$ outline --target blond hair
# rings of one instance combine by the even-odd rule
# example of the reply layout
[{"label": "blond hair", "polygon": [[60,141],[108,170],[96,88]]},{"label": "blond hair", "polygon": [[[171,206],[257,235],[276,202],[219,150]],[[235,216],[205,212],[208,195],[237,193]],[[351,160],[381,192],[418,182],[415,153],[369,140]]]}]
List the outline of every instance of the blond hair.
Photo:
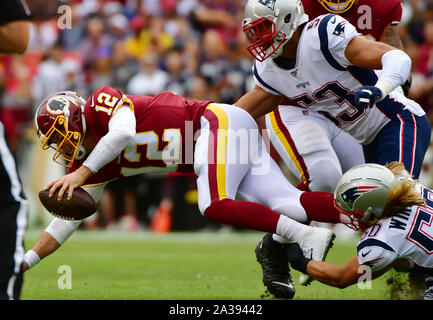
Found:
[{"label": "blond hair", "polygon": [[425,199],[415,190],[416,181],[412,180],[409,174],[402,163],[396,161],[389,163],[385,167],[393,172],[395,176],[400,177],[404,177],[404,181],[399,181],[397,185],[391,188],[388,194],[388,198],[383,210],[382,218],[387,218],[395,215],[402,212],[407,208],[416,205],[421,206],[425,206]]}]

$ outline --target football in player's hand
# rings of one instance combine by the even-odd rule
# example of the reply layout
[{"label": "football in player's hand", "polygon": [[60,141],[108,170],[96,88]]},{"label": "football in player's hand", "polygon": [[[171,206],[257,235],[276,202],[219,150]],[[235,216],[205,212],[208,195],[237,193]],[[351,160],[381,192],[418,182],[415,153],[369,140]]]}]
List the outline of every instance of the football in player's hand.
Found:
[{"label": "football in player's hand", "polygon": [[48,211],[54,216],[62,219],[71,220],[80,220],[85,218],[93,214],[97,209],[97,204],[90,195],[84,189],[80,188],[74,189],[71,200],[67,200],[67,194],[68,194],[67,190],[60,201],[57,200],[58,193],[60,190],[60,188],[55,191],[52,197],[49,197],[49,190],[51,189],[46,189],[39,192],[39,198],[41,202]]}]

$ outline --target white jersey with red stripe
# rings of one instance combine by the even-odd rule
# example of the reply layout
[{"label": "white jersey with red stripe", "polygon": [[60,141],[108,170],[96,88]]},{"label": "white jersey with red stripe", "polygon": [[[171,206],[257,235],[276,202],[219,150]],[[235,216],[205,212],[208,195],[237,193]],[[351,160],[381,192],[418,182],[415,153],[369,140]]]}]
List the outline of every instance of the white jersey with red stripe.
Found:
[{"label": "white jersey with red stripe", "polygon": [[397,259],[404,258],[410,261],[414,267],[422,270],[427,273],[433,273],[433,191],[419,184],[415,188],[426,200],[426,206],[413,206],[394,216],[380,221],[366,230],[360,240],[357,247],[358,253],[358,262],[371,267],[373,272],[378,271],[388,266]]},{"label": "white jersey with red stripe", "polygon": [[303,30],[298,44],[296,61],[291,63],[281,58],[269,59],[262,62],[254,61],[253,72],[256,84],[271,94],[285,96],[298,106],[328,113],[338,124],[345,131],[354,137],[359,143],[366,144],[370,143],[381,129],[403,109],[407,109],[420,117],[425,114],[421,107],[416,103],[395,90],[372,108],[361,108],[354,105],[354,92],[363,86],[376,84],[378,78],[375,71],[354,66],[345,56],[345,50],[349,42],[354,38],[361,35],[352,24],[340,16],[331,14],[320,16],[306,24]]}]

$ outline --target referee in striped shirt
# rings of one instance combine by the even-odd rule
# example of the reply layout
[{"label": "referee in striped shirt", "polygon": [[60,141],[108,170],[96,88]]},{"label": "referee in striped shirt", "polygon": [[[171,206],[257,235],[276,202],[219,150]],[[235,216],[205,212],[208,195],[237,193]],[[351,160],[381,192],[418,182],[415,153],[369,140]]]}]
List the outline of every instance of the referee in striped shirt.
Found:
[{"label": "referee in striped shirt", "polygon": [[[17,170],[15,159],[10,150],[5,135],[5,130],[3,125],[0,121],[0,300],[15,300],[19,299],[23,280],[22,264],[25,252],[24,247],[24,237],[27,225],[29,204],[24,195],[23,190]],[[30,28],[30,24],[27,20],[31,14],[24,0],[0,0],[0,54],[19,53],[24,53],[28,47]]]}]

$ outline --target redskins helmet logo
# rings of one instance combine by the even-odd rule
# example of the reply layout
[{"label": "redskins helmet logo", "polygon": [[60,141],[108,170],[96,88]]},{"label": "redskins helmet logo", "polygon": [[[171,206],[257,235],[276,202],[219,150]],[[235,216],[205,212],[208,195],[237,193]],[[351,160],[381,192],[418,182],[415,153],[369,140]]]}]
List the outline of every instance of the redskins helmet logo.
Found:
[{"label": "redskins helmet logo", "polygon": [[69,109],[70,100],[65,97],[57,96],[51,99],[47,102],[46,107],[47,111],[55,115],[63,114],[65,111]]}]

